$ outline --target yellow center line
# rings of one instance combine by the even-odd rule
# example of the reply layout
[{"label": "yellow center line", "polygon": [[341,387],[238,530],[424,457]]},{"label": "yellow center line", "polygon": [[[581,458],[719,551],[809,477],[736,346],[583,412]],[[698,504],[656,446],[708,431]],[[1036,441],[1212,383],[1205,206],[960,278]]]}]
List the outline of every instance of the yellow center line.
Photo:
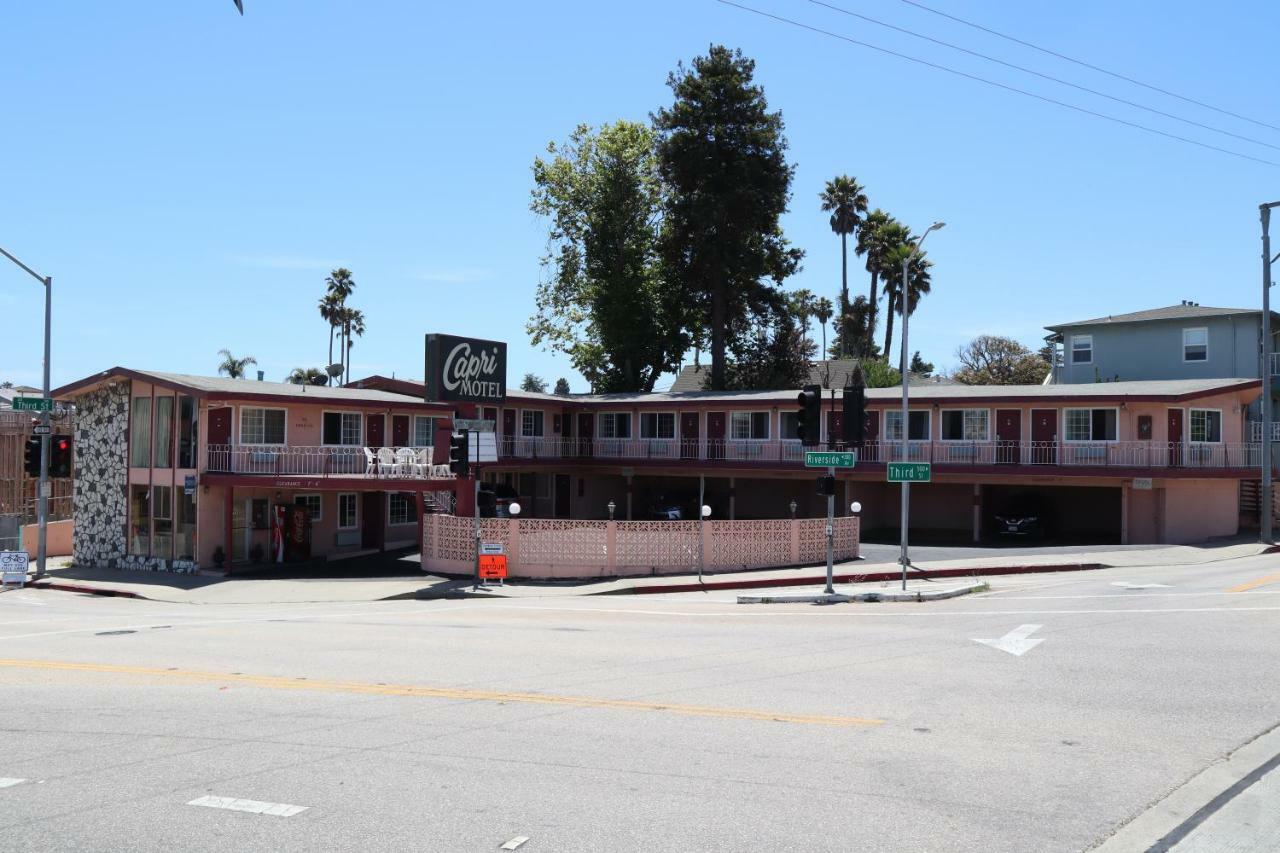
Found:
[{"label": "yellow center line", "polygon": [[34,660],[0,659],[0,667],[21,669],[71,671],[141,676],[169,680],[203,683],[238,684],[265,689],[335,692],[371,695],[405,696],[505,703],[521,703],[635,711],[662,711],[684,715],[842,727],[878,726],[884,723],[882,719],[836,716],[793,714],[761,710],[642,701],[472,689],[322,680],[108,664]]},{"label": "yellow center line", "polygon": [[1280,574],[1273,574],[1268,576],[1257,579],[1229,588],[1227,592],[1232,593],[1245,592],[1275,582],[1280,581]]}]

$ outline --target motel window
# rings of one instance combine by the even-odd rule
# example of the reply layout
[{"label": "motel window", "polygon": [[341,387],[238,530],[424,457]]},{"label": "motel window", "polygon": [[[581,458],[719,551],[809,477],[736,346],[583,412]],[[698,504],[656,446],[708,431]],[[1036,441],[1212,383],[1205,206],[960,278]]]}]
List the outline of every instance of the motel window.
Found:
[{"label": "motel window", "polygon": [[195,559],[196,500],[194,494],[188,495],[184,489],[175,489],[175,510],[174,523],[175,537],[174,558],[180,560],[191,561]]},{"label": "motel window", "polygon": [[362,417],[360,413],[354,412],[324,412],[323,417],[323,426],[322,441],[324,445],[356,446],[362,444],[362,435],[361,431]]},{"label": "motel window", "polygon": [[151,451],[151,399],[147,397],[135,397],[132,401],[132,406],[130,426],[130,466],[135,467],[149,467]]},{"label": "motel window", "polygon": [[631,417],[629,413],[621,412],[611,412],[598,414],[597,423],[597,438],[612,438],[627,439],[631,437]]},{"label": "motel window", "polygon": [[944,410],[941,414],[941,438],[945,441],[989,441],[989,411],[985,409],[965,409],[963,410]]},{"label": "motel window", "polygon": [[1073,335],[1071,338],[1071,364],[1087,364],[1092,363],[1093,344],[1092,343],[1092,335]]},{"label": "motel window", "polygon": [[786,440],[798,440],[798,416],[796,412],[792,411],[780,412],[779,430],[780,438]]},{"label": "motel window", "polygon": [[135,485],[130,487],[130,529],[129,554],[144,556],[149,555],[150,549],[151,514],[151,495],[150,488],[145,485]]},{"label": "motel window", "polygon": [[1194,443],[1218,443],[1222,441],[1222,433],[1221,412],[1216,410],[1209,410],[1191,409],[1189,414],[1190,420],[1190,441]]},{"label": "motel window", "polygon": [[413,446],[418,447],[434,447],[435,423],[436,419],[429,416],[414,416]]},{"label": "motel window", "polygon": [[417,522],[417,512],[416,499],[412,494],[398,493],[390,493],[388,497],[388,516],[390,525],[403,525]]},{"label": "motel window", "polygon": [[155,433],[153,466],[157,468],[169,468],[172,463],[172,451],[174,400],[172,396],[155,397]]},{"label": "motel window", "polygon": [[284,409],[270,409],[244,406],[241,410],[240,444],[284,445],[285,441],[285,419],[286,413]]},{"label": "motel window", "polygon": [[357,493],[338,493],[338,529],[352,529],[358,526]]},{"label": "motel window", "polygon": [[195,461],[196,448],[198,444],[197,423],[194,398],[187,395],[180,395],[178,399],[178,459],[177,464],[179,468],[197,468]]},{"label": "motel window", "polygon": [[1065,437],[1067,441],[1117,441],[1117,411],[1112,408],[1100,408],[1098,409],[1065,409]]},{"label": "motel window", "polygon": [[641,437],[647,439],[675,439],[675,414],[670,412],[660,412],[658,413],[641,413],[640,418]]},{"label": "motel window", "polygon": [[170,558],[172,553],[173,531],[172,486],[153,486],[152,506],[153,520],[153,532],[152,551],[153,555],[162,558]]},{"label": "motel window", "polygon": [[1187,362],[1200,361],[1207,361],[1208,351],[1208,329],[1205,327],[1183,328],[1183,361]]},{"label": "motel window", "polygon": [[730,418],[730,435],[732,439],[743,440],[767,440],[769,436],[769,412],[732,412]]},{"label": "motel window", "polygon": [[544,434],[544,412],[540,410],[523,410],[521,414],[521,437],[542,437]]},{"label": "motel window", "polygon": [[294,504],[307,507],[310,520],[314,523],[322,521],[322,498],[320,494],[305,494],[294,496]]},{"label": "motel window", "polygon": [[[925,411],[909,411],[909,433],[908,440],[913,441],[926,441],[930,439],[930,422],[929,413]],[[900,410],[887,410],[885,414],[885,436],[887,440],[896,441],[902,441],[902,431],[901,422],[902,414]]]}]

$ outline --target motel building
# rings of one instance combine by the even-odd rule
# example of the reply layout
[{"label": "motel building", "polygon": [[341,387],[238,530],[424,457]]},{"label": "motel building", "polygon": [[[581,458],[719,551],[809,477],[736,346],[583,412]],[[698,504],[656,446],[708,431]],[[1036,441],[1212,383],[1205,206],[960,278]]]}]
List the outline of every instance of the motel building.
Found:
[{"label": "motel building", "polygon": [[[795,433],[796,392],[696,392],[554,396],[505,390],[505,350],[500,401],[424,403],[424,383],[375,375],[346,387],[320,387],[112,368],[55,390],[55,398],[76,404],[74,547],[76,564],[178,571],[239,571],[283,561],[329,560],[402,548],[421,548],[424,571],[470,574],[474,552],[475,483],[448,474],[448,441],[455,417],[495,421],[496,460],[480,464],[480,479],[518,494],[519,518],[482,518],[482,539],[505,547],[512,577],[599,576],[813,564],[825,559],[825,504]],[[913,387],[905,450],[908,460],[932,462],[932,481],[911,488],[912,539],[967,542],[995,537],[997,513],[1035,511],[1055,543],[1192,543],[1239,532],[1241,481],[1256,479],[1261,448],[1245,438],[1245,412],[1262,391],[1258,379],[1200,379],[1059,385]],[[900,388],[868,389],[864,442],[855,468],[838,471],[835,547],[838,560],[856,557],[859,538],[896,537],[900,486],[886,482],[886,462],[903,456]],[[824,391],[823,444],[843,434],[839,399]],[[686,507],[680,520],[656,519],[655,507]],[[703,522],[697,518],[699,492],[712,514]]]}]

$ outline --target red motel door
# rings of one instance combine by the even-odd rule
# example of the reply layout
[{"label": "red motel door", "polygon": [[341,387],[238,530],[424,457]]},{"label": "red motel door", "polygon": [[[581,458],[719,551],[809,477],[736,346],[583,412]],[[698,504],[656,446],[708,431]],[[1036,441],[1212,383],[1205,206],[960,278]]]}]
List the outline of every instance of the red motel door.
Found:
[{"label": "red motel door", "polygon": [[996,414],[997,436],[997,456],[996,460],[998,464],[1016,464],[1020,461],[1019,446],[1021,438],[1021,410],[997,410]]},{"label": "red motel door", "polygon": [[681,440],[681,458],[688,459],[696,459],[699,455],[700,431],[699,412],[681,412],[680,434]]},{"label": "red motel door", "polygon": [[[232,419],[232,407],[222,407],[215,409],[210,409],[208,417],[208,442],[210,446],[217,445],[228,447],[231,443]],[[229,449],[210,453],[208,470],[227,471],[231,470]]]},{"label": "red motel door", "polygon": [[409,417],[406,415],[395,415],[392,419],[392,442],[394,446],[401,447],[409,446],[410,442],[409,435]]},{"label": "red motel door", "polygon": [[726,421],[726,412],[707,412],[707,430],[708,448],[707,457],[713,459],[724,459],[724,445]]},{"label": "red motel door", "polygon": [[384,432],[384,416],[379,414],[378,415],[370,414],[367,418],[365,444],[372,448],[379,448],[384,446],[385,437]]},{"label": "red motel door", "polygon": [[838,444],[843,444],[843,412],[839,411],[829,411],[827,421],[827,444],[829,448],[833,448]]},{"label": "red motel door", "polygon": [[1183,410],[1179,408],[1169,408],[1167,413],[1169,452],[1169,465],[1178,466],[1182,464],[1183,420]]},{"label": "red motel door", "polygon": [[579,457],[590,458],[593,454],[592,446],[593,426],[593,415],[588,412],[581,412],[578,416],[578,437],[577,448]]},{"label": "red motel door", "polygon": [[879,444],[880,412],[873,410],[867,410],[864,415],[864,445],[860,453],[860,458],[869,461],[877,461],[879,456]]},{"label": "red motel door", "polygon": [[1031,413],[1032,427],[1032,463],[1037,464],[1057,464],[1057,425],[1058,413],[1056,409],[1033,409]]}]

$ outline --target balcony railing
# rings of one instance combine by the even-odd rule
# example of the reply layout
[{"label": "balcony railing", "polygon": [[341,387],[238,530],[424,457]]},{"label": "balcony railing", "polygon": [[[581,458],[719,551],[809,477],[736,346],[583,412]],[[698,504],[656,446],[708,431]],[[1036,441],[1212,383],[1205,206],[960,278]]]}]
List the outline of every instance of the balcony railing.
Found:
[{"label": "balcony railing", "polygon": [[[1249,438],[1251,442],[1261,442],[1262,438],[1262,423],[1259,421],[1248,421],[1249,433]],[[1280,442],[1280,421],[1273,421],[1271,424],[1271,436],[1273,442]]]},{"label": "balcony railing", "polygon": [[1270,354],[1270,375],[1273,377],[1280,377],[1280,353],[1273,353]]},{"label": "balcony railing", "polygon": [[217,473],[254,474],[281,476],[358,476],[427,479],[442,479],[447,476],[440,466],[419,463],[422,458],[431,460],[432,448],[390,448],[391,458],[378,459],[378,449],[370,448],[374,456],[372,461],[361,446],[339,446],[209,445],[207,456],[207,471]]}]

